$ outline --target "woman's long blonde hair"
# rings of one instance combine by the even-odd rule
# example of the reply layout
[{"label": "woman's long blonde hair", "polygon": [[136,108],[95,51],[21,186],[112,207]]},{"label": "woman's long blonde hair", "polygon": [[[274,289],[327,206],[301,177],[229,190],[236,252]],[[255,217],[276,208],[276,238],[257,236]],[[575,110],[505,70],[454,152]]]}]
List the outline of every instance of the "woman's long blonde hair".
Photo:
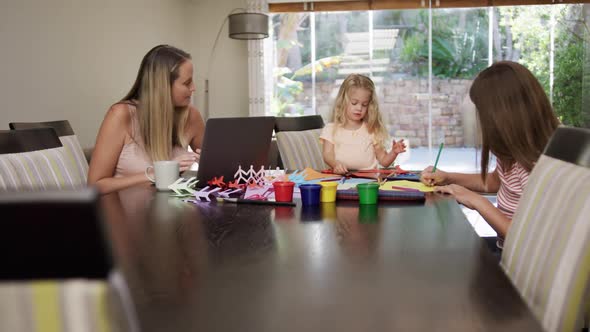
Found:
[{"label": "woman's long blonde hair", "polygon": [[191,58],[190,54],[169,45],[158,45],[150,50],[144,57],[141,62],[137,77],[129,93],[120,102],[133,104],[137,106],[137,114],[139,122],[139,132],[146,151],[153,161],[168,160],[172,157],[172,151],[174,147],[179,146],[185,148],[188,143],[185,136],[185,131],[189,113],[189,107],[177,108],[173,105],[171,89],[172,85],[179,75],[179,68],[183,63]]},{"label": "woman's long blonde hair", "polygon": [[[389,135],[385,126],[380,112],[374,83],[369,77],[358,74],[350,74],[343,82],[339,90],[333,109],[333,122],[342,126],[346,123],[346,108],[350,101],[349,97],[350,91],[354,88],[360,88],[368,90],[371,95],[367,112],[363,120],[366,125],[369,132],[374,135],[376,141],[384,147],[386,147],[385,143],[389,140]],[[335,131],[337,126],[334,126]]]},{"label": "woman's long blonde hair", "polygon": [[506,61],[496,63],[479,73],[472,85],[469,92],[470,97],[475,105],[481,129],[482,141],[481,170],[482,180],[486,178],[489,161],[489,152],[493,153],[506,171],[510,169],[515,162],[530,172],[543,151],[549,139],[558,126],[559,122],[553,111],[549,100],[540,84],[531,72],[526,68],[518,63]]}]

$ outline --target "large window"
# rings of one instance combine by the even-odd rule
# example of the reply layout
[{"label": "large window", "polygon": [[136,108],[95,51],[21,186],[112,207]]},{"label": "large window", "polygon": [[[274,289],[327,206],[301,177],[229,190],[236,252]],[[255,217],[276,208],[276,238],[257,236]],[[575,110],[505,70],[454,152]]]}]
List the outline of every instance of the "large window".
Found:
[{"label": "large window", "polygon": [[505,59],[517,61],[528,67],[543,84],[561,121],[569,125],[589,127],[590,92],[590,49],[588,23],[590,4],[565,4],[561,5],[437,9],[380,10],[372,11],[281,13],[272,14],[273,69],[271,114],[277,116],[322,115],[327,123],[331,120],[331,107],[341,82],[349,73],[361,73],[372,77],[378,88],[378,97],[391,137],[408,139],[411,149],[399,162],[408,169],[420,169],[431,163],[439,143],[444,142],[445,148],[440,167],[452,171],[478,171],[479,159],[477,150],[478,134],[475,112],[468,96],[468,89],[475,75],[494,61]]}]

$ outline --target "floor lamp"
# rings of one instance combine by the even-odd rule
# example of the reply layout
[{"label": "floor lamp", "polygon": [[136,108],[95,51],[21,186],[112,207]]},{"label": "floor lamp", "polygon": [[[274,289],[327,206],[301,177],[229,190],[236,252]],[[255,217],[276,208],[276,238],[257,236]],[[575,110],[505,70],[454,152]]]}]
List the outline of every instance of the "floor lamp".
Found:
[{"label": "floor lamp", "polygon": [[255,40],[267,38],[269,36],[268,31],[268,17],[266,14],[250,12],[233,13],[237,10],[241,10],[244,11],[244,9],[234,9],[224,20],[218,32],[212,48],[207,69],[207,74],[205,80],[205,108],[204,117],[206,121],[209,117],[209,74],[215,50],[221,33],[226,22],[229,20],[229,37],[233,39],[244,40]]}]

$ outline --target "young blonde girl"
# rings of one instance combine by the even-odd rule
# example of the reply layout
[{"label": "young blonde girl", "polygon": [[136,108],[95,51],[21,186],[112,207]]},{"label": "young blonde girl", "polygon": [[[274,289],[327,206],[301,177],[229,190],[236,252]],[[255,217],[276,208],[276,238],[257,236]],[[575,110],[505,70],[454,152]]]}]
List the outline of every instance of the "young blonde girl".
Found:
[{"label": "young blonde girl", "polygon": [[357,74],[351,74],[345,79],[340,88],[334,105],[332,122],[325,126],[320,136],[323,144],[323,159],[337,174],[344,174],[352,170],[373,169],[380,165],[384,167],[391,165],[400,153],[406,152],[406,146],[402,139],[398,142],[393,140],[390,151],[386,152],[386,147],[391,141],[380,113],[374,83],[370,78]]},{"label": "young blonde girl", "polygon": [[[204,122],[198,110],[191,105],[191,97],[196,88],[193,79],[193,66],[189,54],[177,48],[166,45],[160,45],[151,49],[144,57],[141,63],[136,80],[130,91],[122,100],[111,107],[105,117],[98,134],[89,169],[88,184],[96,186],[101,193],[108,193],[150,181],[145,175],[146,168],[156,160],[175,160],[179,162],[181,172],[189,168],[193,163],[198,161],[204,130]],[[194,152],[187,152],[189,144]]]},{"label": "young blonde girl", "polygon": [[[481,72],[474,81],[469,92],[470,97],[476,107],[482,138],[481,165],[481,174],[448,173],[438,169],[434,173],[431,166],[422,172],[422,181],[428,185],[437,185],[436,191],[451,194],[462,204],[469,208],[477,210],[496,232],[501,239],[507,234],[512,218],[528,180],[530,172],[543,151],[549,139],[559,124],[544,90],[530,71],[523,66],[514,62],[505,61],[496,63]],[[490,201],[476,192],[488,192],[497,193],[498,208],[494,207]],[[489,156],[491,152],[497,159],[496,169],[488,174]]]}]

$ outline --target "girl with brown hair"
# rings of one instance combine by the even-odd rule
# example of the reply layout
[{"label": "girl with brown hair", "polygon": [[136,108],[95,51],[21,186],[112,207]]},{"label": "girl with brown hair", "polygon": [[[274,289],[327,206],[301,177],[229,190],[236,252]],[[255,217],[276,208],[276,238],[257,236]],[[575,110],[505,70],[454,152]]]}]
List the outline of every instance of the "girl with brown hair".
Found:
[{"label": "girl with brown hair", "polygon": [[[504,61],[496,63],[479,73],[469,91],[470,98],[475,104],[482,137],[481,174],[448,173],[428,166],[422,173],[421,180],[428,185],[436,185],[435,191],[453,195],[459,203],[478,211],[496,232],[501,239],[505,237],[531,171],[543,151],[549,139],[558,126],[559,122],[543,89],[537,80],[529,70],[518,63]],[[497,209],[489,200],[475,192],[497,193]],[[490,152],[496,157],[496,168],[492,173],[488,172]]]}]

